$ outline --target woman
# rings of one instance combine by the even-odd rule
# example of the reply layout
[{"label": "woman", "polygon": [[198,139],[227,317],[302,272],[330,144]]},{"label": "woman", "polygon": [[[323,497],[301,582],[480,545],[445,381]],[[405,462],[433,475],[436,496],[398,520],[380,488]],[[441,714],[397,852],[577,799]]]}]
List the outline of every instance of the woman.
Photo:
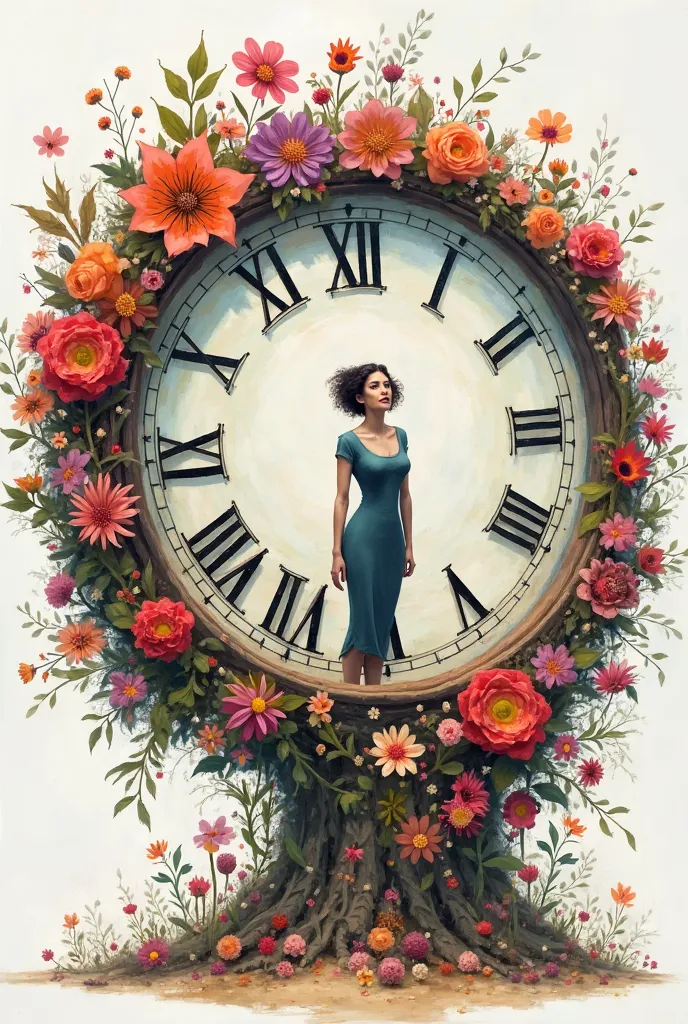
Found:
[{"label": "woman", "polygon": [[[402,579],[412,574],[415,567],[412,543],[412,507],[408,476],[410,465],[406,431],[385,424],[385,414],[402,400],[402,384],[390,377],[384,364],[367,364],[339,369],[328,381],[331,396],[336,407],[351,416],[365,416],[361,424],[337,437],[337,491],[333,516],[334,538],[331,578],[340,591],[347,582],[349,601],[349,626],[339,655],[342,661],[344,682],[358,684],[363,670],[365,684],[380,684]],[[362,501],[345,528],[352,473],[361,487]]]}]

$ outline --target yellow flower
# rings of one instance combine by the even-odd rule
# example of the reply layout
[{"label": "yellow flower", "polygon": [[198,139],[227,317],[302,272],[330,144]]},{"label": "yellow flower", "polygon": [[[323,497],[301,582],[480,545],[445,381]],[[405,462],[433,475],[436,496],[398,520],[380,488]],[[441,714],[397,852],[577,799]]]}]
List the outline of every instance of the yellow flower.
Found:
[{"label": "yellow flower", "polygon": [[358,970],[356,975],[360,985],[363,986],[371,986],[374,979],[373,971],[368,968],[363,968]]}]

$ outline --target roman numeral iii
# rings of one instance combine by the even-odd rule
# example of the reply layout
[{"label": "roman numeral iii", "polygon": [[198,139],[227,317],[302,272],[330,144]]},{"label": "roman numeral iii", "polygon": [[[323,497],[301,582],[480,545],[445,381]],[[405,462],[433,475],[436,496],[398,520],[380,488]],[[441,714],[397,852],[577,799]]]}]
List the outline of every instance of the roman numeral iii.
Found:
[{"label": "roman numeral iii", "polygon": [[[220,476],[226,479],[227,475],[224,463],[223,448],[222,444],[225,425],[219,423],[217,429],[188,441],[182,442],[161,435],[159,427],[157,431],[157,449],[162,479],[164,488],[170,480],[197,479]],[[184,455],[198,456],[204,461],[201,466],[179,466],[172,468],[175,460]]]},{"label": "roman numeral iii", "polygon": [[517,492],[507,485],[497,510],[495,514],[485,530],[496,534],[527,550],[533,555],[539,544],[550,517],[551,506],[546,509]]},{"label": "roman numeral iii", "polygon": [[[382,283],[380,245],[380,226],[378,222],[358,221],[350,221],[345,224],[341,241],[337,237],[334,226],[329,224],[320,224],[337,260],[337,264],[331,287],[326,290],[332,294],[349,289],[366,288],[381,292],[387,289]],[[354,228],[356,241],[356,266],[354,270],[347,254],[350,237]],[[343,276],[345,283],[339,284]]]},{"label": "roman numeral iii", "polygon": [[524,449],[528,449],[548,447],[553,445],[562,448],[562,420],[561,409],[558,396],[554,407],[535,410],[525,410],[517,411],[510,407],[506,408],[509,419],[511,436],[511,454],[517,454]]},{"label": "roman numeral iii", "polygon": [[[238,275],[260,295],[265,324],[262,333],[266,333],[293,310],[306,304],[310,299],[302,296],[284,264],[274,244],[270,243],[266,248],[255,254],[247,261],[229,272]],[[263,270],[269,262],[277,274],[282,287],[290,301],[287,301],[270,288],[265,285],[263,278]]]},{"label": "roman numeral iii", "polygon": [[[234,502],[231,507],[189,539],[182,535],[199,566],[227,600],[231,604],[243,615],[244,611],[237,606],[238,600],[257,570],[268,549],[264,548],[236,566],[229,568],[229,564],[236,553],[248,543],[258,544],[258,539],[248,527],[241,516]],[[228,593],[222,588],[235,581]]]},{"label": "roman numeral iii", "polygon": [[497,374],[501,365],[510,354],[518,349],[530,339],[535,337],[535,333],[523,316],[521,312],[486,341],[479,340],[474,343],[485,357],[493,373]]}]

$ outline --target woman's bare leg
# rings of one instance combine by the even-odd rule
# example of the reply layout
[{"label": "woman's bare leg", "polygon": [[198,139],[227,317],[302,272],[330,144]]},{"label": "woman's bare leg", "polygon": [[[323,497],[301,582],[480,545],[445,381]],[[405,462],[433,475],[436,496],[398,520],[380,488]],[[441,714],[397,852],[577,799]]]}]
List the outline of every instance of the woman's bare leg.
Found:
[{"label": "woman's bare leg", "polygon": [[343,682],[355,685],[359,685],[361,681],[361,673],[364,661],[364,653],[355,648],[351,648],[341,659],[343,670]]},{"label": "woman's bare leg", "polygon": [[381,682],[381,678],[383,666],[383,659],[366,653],[364,657],[363,667],[365,682],[366,685],[379,685]]}]

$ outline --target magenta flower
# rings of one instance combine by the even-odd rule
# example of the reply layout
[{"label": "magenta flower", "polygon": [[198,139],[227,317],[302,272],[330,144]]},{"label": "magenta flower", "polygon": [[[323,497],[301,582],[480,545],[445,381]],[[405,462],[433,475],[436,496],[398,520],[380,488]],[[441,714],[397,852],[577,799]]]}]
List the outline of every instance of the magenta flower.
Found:
[{"label": "magenta flower", "polygon": [[292,177],[298,185],[307,186],[318,182],[323,166],[333,161],[332,149],[336,140],[326,125],[309,125],[306,115],[302,112],[297,113],[291,121],[281,112],[274,115],[269,125],[265,122],[260,122],[242,154],[260,166],[270,184],[274,187],[281,187]]},{"label": "magenta flower", "polygon": [[626,660],[619,662],[611,662],[606,666],[596,669],[593,674],[593,681],[599,693],[610,694],[618,693],[636,683],[636,678]]},{"label": "magenta flower", "polygon": [[486,815],[489,808],[489,797],[487,789],[482,780],[481,781],[472,769],[470,772],[464,772],[454,780],[451,787],[460,801],[472,810],[475,815]]},{"label": "magenta flower", "polygon": [[570,734],[561,734],[555,741],[553,749],[554,751],[554,756],[556,760],[562,760],[567,762],[576,759],[580,751],[580,746],[576,738]]},{"label": "magenta flower", "polygon": [[533,828],[539,808],[534,798],[524,790],[513,792],[506,800],[502,812],[505,821],[516,829]]},{"label": "magenta flower", "polygon": [[621,562],[615,562],[610,558],[606,558],[603,563],[597,559],[592,559],[590,567],[578,571],[584,582],[578,585],[576,593],[580,599],[591,603],[593,613],[609,619],[615,617],[620,609],[633,608],[639,603],[638,580],[630,566]]},{"label": "magenta flower", "polygon": [[555,685],[560,686],[573,682],[577,679],[577,674],[573,667],[575,663],[566,646],[561,644],[554,650],[551,644],[539,646],[535,658],[531,658],[531,663],[537,668],[535,679],[545,684],[548,689]]},{"label": "magenta flower", "polygon": [[601,780],[604,774],[604,770],[600,761],[594,758],[589,759],[581,762],[578,769],[579,777],[579,782],[586,788],[597,785]]},{"label": "magenta flower", "polygon": [[84,483],[87,478],[87,474],[84,468],[90,460],[91,456],[89,452],[81,452],[75,448],[71,448],[67,455],[58,457],[58,468],[52,471],[51,480],[51,487],[61,486],[65,495],[71,494],[74,489]]},{"label": "magenta flower", "polygon": [[188,886],[191,893],[195,898],[204,897],[209,891],[211,887],[211,884],[206,878],[195,876],[188,882]]},{"label": "magenta flower", "polygon": [[194,836],[194,843],[198,848],[202,848],[211,854],[218,851],[220,845],[228,845],[236,836],[234,829],[226,824],[226,816],[221,816],[212,824],[204,819],[199,822],[199,826],[200,834]]},{"label": "magenta flower", "polygon": [[260,682],[257,687],[249,673],[250,685],[239,683],[230,684],[229,689],[232,695],[222,700],[221,708],[224,713],[230,715],[227,725],[228,730],[243,725],[242,739],[249,740],[255,735],[261,740],[270,732],[278,732],[278,718],[286,718],[286,714],[275,706],[284,691],[275,692],[275,682],[268,687],[265,675],[261,675]]},{"label": "magenta flower", "polygon": [[249,37],[245,41],[246,52],[238,51],[232,54],[232,61],[243,73],[238,75],[236,79],[238,86],[252,86],[252,95],[263,102],[268,92],[275,103],[282,104],[285,100],[285,92],[296,93],[298,88],[292,77],[299,72],[298,64],[290,60],[281,60],[285,48],[279,43],[269,40],[262,50],[255,39]]},{"label": "magenta flower", "polygon": [[166,965],[169,957],[169,947],[161,938],[153,938],[142,945],[137,952],[137,958],[144,971],[149,970]]},{"label": "magenta flower", "polygon": [[637,539],[638,526],[632,516],[625,517],[617,511],[613,518],[609,518],[602,523],[599,528],[601,536],[600,545],[607,549],[612,548],[616,551],[625,551],[635,546]]},{"label": "magenta flower", "polygon": [[236,869],[236,857],[230,853],[228,854],[222,854],[217,858],[216,865],[218,871],[222,874],[228,876]]},{"label": "magenta flower", "polygon": [[112,707],[129,707],[144,700],[147,695],[147,686],[144,676],[131,673],[114,672],[109,676],[112,687],[109,698],[110,703]]},{"label": "magenta flower", "polygon": [[146,291],[157,291],[164,285],[164,278],[161,272],[153,269],[148,269],[143,271],[140,277],[140,283]]},{"label": "magenta flower", "polygon": [[343,856],[351,863],[354,863],[362,859],[364,855],[364,848],[358,847],[355,844],[346,848]]},{"label": "magenta flower", "polygon": [[647,375],[638,382],[638,390],[654,397],[664,397],[667,393],[667,389],[663,387],[655,377],[651,375]]},{"label": "magenta flower", "polygon": [[385,900],[389,902],[398,902],[399,898],[399,893],[393,889],[389,888],[385,891],[384,896]]},{"label": "magenta flower", "polygon": [[62,134],[61,126],[52,131],[47,125],[43,127],[43,135],[38,134],[33,136],[33,140],[39,147],[38,155],[47,155],[49,158],[53,156],[59,157],[65,154],[62,147],[69,141],[69,137]]},{"label": "magenta flower", "polygon": [[68,574],[60,573],[56,573],[49,581],[44,590],[48,603],[54,608],[60,608],[66,606],[69,602],[76,584],[75,579]]}]

